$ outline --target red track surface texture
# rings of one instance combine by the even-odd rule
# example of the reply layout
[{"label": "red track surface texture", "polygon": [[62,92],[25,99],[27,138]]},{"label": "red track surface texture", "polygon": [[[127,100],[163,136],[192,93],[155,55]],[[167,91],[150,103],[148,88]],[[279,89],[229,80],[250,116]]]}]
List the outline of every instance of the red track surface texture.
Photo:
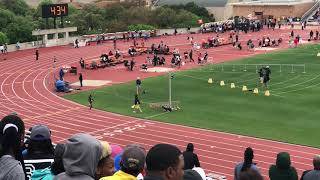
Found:
[{"label": "red track surface texture", "polygon": [[[193,128],[182,126],[150,121],[94,110],[90,111],[88,108],[63,99],[56,95],[53,91],[53,73],[58,70],[52,68],[53,56],[58,57],[57,67],[72,64],[77,65],[80,57],[87,59],[99,56],[103,52],[108,51],[113,45],[109,42],[99,46],[84,47],[76,50],[70,47],[61,47],[40,49],[40,62],[35,62],[34,50],[23,51],[0,56],[0,60],[8,59],[0,62],[1,69],[0,80],[0,115],[4,116],[9,113],[16,112],[24,118],[27,128],[36,124],[47,124],[52,131],[52,135],[56,143],[62,141],[75,133],[84,132],[90,133],[101,139],[124,146],[131,143],[140,143],[148,149],[156,143],[168,143],[177,145],[182,151],[188,142],[195,143],[195,149],[199,156],[203,168],[208,172],[214,172],[221,175],[225,175],[230,180],[233,176],[233,169],[236,163],[242,161],[243,152],[246,147],[251,146],[255,151],[255,159],[264,176],[268,177],[268,167],[275,162],[276,153],[283,151],[291,153],[292,160],[300,175],[303,170],[312,169],[312,159],[315,154],[320,154],[319,149],[300,146],[253,138]],[[142,73],[138,71],[128,72],[122,66],[97,71],[87,70],[82,71],[85,79],[105,79],[117,83],[135,79],[137,76],[146,77],[158,75],[150,73]],[[238,51],[228,46],[208,50],[209,56],[213,57],[215,63],[265,52]],[[152,39],[145,44],[158,43],[162,40],[172,48],[177,44],[181,52],[190,48],[186,40],[186,35],[180,35],[176,37],[165,37]],[[281,36],[286,40],[289,34],[289,30],[266,31],[240,36],[241,42],[250,38],[257,39],[265,35],[271,34],[271,38],[277,38]],[[124,51],[132,42],[126,43],[118,42],[118,46]],[[193,35],[198,42],[203,38],[207,39],[210,34],[203,35]],[[77,80],[77,76],[67,75],[66,79],[72,82]],[[146,56],[136,58],[139,63],[144,61]],[[306,38],[308,33],[296,30]],[[197,66],[189,64],[182,69]],[[287,46],[287,39],[282,46]],[[247,42],[243,42],[244,47]]]}]

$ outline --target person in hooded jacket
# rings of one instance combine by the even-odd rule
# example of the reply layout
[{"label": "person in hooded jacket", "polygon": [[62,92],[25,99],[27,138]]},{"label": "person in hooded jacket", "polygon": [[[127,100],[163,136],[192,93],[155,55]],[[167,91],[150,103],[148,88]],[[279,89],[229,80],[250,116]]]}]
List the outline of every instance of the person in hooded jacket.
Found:
[{"label": "person in hooded jacket", "polygon": [[277,156],[276,165],[271,165],[270,169],[269,170],[269,174],[270,180],[298,180],[298,177],[296,169],[293,167],[291,165],[290,155],[286,152],[281,152],[277,154]]},{"label": "person in hooded jacket", "polygon": [[192,151],[194,151],[194,145],[191,143],[190,142],[187,146],[186,151],[183,152],[184,162],[185,166],[184,164],[184,170],[191,169],[195,167],[200,167],[200,164],[197,154],[196,154]]},{"label": "person in hooded jacket", "polygon": [[84,134],[80,133],[72,136],[73,137],[69,138],[65,144],[65,151],[63,155],[63,163],[65,170],[65,172],[58,174],[60,175],[55,176],[54,180],[94,180],[97,167],[98,163],[101,158],[103,154],[103,148],[101,143],[97,139],[92,136],[88,134]]}]

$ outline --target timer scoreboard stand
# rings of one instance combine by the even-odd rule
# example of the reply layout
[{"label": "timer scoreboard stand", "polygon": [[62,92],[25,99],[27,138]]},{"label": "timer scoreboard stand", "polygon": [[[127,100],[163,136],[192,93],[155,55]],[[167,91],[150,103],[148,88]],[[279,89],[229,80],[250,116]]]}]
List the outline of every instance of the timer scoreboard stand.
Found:
[{"label": "timer scoreboard stand", "polygon": [[69,9],[68,8],[68,4],[51,4],[47,5],[42,5],[42,18],[46,18],[46,23],[48,28],[48,18],[54,18],[54,28],[56,28],[56,18],[59,17],[61,18],[61,25],[63,28],[63,18],[64,16],[68,16]]}]

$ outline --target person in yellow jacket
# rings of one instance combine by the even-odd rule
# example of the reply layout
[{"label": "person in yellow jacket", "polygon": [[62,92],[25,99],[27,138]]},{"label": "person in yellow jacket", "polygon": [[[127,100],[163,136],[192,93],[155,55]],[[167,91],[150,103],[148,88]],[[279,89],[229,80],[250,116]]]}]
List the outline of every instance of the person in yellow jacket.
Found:
[{"label": "person in yellow jacket", "polygon": [[145,163],[145,153],[140,147],[136,146],[130,146],[124,150],[120,164],[121,169],[112,176],[106,177],[101,178],[100,180],[137,180],[137,176],[143,171]]}]

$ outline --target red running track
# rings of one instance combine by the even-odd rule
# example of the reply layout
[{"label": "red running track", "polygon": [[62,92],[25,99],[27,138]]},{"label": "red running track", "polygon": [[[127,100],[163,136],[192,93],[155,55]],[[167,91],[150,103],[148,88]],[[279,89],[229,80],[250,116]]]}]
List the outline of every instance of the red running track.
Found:
[{"label": "red running track", "polygon": [[[23,117],[27,127],[37,124],[47,124],[52,131],[55,142],[61,142],[73,134],[81,132],[87,132],[101,139],[124,146],[131,143],[139,143],[148,149],[157,143],[168,143],[177,145],[182,151],[188,142],[195,143],[195,149],[199,156],[202,166],[206,171],[224,175],[230,180],[233,176],[233,169],[236,163],[242,161],[243,152],[246,147],[251,146],[255,151],[255,160],[266,178],[269,166],[275,162],[276,153],[287,150],[291,155],[293,164],[298,170],[300,175],[305,169],[312,169],[312,159],[315,154],[320,154],[319,149],[242,136],[164,123],[156,122],[119,115],[112,113],[95,110],[90,111],[87,107],[65,100],[53,92],[53,78],[56,71],[53,67],[53,56],[57,57],[58,61],[56,67],[73,64],[79,67],[77,63],[80,57],[87,59],[94,58],[113,46],[111,42],[98,46],[85,47],[78,49],[74,49],[69,46],[40,49],[40,61],[36,64],[33,50],[22,51],[0,56],[0,60],[7,59],[0,62],[1,69],[0,82],[0,115],[4,116],[9,113],[16,112]],[[147,77],[159,75],[154,73],[142,73],[138,71],[130,72],[119,66],[96,71],[82,70],[85,79],[105,79],[110,80],[114,83],[125,82],[134,79],[138,76]],[[228,46],[206,50],[216,63],[261,53],[261,51],[239,51]],[[177,46],[181,52],[191,49],[186,40],[187,35],[179,35],[175,37],[165,37],[152,39],[145,44],[158,43],[162,40],[172,48]],[[245,48],[247,38],[257,39],[269,34],[273,39],[281,36],[285,39],[281,48],[286,48],[289,30],[265,31],[239,36]],[[118,42],[118,46],[124,51],[133,42]],[[195,40],[199,42],[202,38],[206,38],[212,34],[194,35]],[[73,82],[77,80],[77,76],[66,75],[67,80]],[[144,62],[146,55],[135,58],[140,63]],[[181,70],[196,67],[196,64],[188,64]],[[303,37],[307,37],[308,32],[298,31]]]}]

